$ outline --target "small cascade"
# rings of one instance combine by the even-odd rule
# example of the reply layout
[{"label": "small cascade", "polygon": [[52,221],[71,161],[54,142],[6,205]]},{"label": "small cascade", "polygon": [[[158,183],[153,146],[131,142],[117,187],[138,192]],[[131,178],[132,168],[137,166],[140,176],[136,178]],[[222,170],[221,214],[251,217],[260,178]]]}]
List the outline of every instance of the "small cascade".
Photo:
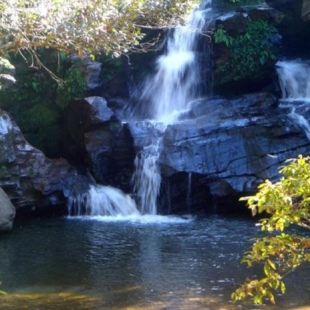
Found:
[{"label": "small cascade", "polygon": [[137,209],[134,200],[128,195],[124,193],[120,190],[109,186],[91,185],[89,191],[83,194],[78,195],[74,197],[70,197],[68,200],[68,216],[123,216],[140,215],[140,213]]},{"label": "small cascade", "polygon": [[173,30],[167,39],[166,52],[156,60],[155,74],[147,78],[138,94],[140,105],[134,108],[133,114],[137,114],[142,117],[166,123],[172,123],[182,111],[188,110],[192,101],[200,96],[200,84],[201,80],[199,67],[197,59],[197,51],[198,38],[202,31],[207,19],[206,15],[211,9],[211,0],[206,0],[202,2],[201,9],[195,9],[189,17],[185,26],[180,26]]},{"label": "small cascade", "polygon": [[288,116],[291,121],[304,132],[310,142],[310,125],[308,120],[300,113],[302,113],[310,109],[310,64],[306,62],[298,60],[299,61],[280,61],[276,64],[277,68],[277,72],[282,93],[282,98],[280,104],[280,108],[285,109],[289,111]]},{"label": "small cascade", "polygon": [[309,122],[304,116],[297,113],[296,113],[294,109],[293,109],[291,113],[289,115],[290,120],[296,125],[304,132],[310,142],[310,126]]},{"label": "small cascade", "polygon": [[141,213],[146,214],[155,215],[157,212],[157,198],[160,190],[161,178],[159,167],[157,162],[160,154],[159,149],[159,145],[160,141],[158,140],[156,144],[145,146],[142,150],[136,157],[134,162],[135,166],[135,171],[132,178],[132,181],[134,185],[134,193],[136,194],[139,207]]},{"label": "small cascade", "polygon": [[285,100],[310,100],[310,64],[306,62],[298,61],[280,61],[276,63],[277,70],[276,68],[282,93],[282,98]]}]

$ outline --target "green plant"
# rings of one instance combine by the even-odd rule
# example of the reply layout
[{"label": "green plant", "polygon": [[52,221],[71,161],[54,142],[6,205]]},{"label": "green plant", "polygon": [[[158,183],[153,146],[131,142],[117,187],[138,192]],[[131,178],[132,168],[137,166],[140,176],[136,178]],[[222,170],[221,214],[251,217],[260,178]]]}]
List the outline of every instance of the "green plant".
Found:
[{"label": "green plant", "polygon": [[223,43],[228,47],[232,45],[234,41],[233,37],[232,37],[228,35],[227,34],[226,30],[225,30],[221,27],[217,29],[214,34],[214,40],[216,44]]},{"label": "green plant", "polygon": [[[247,201],[253,215],[260,214],[266,214],[269,216],[260,220],[261,230],[268,234],[256,239],[250,251],[246,253],[242,261],[250,266],[257,264],[262,266],[264,276],[260,279],[247,279],[245,283],[232,294],[233,301],[241,300],[247,297],[251,297],[255,303],[259,304],[263,303],[264,299],[268,298],[271,303],[275,303],[274,292],[278,291],[285,293],[286,288],[283,280],[285,276],[293,271],[301,265],[310,261],[310,240],[309,236],[310,224],[310,157],[300,157],[297,159],[288,160],[289,164],[280,170],[283,176],[278,182],[273,183],[267,180],[259,186],[259,192],[255,195],[241,199]],[[290,229],[295,226],[299,228],[296,233]]]},{"label": "green plant", "polygon": [[198,2],[197,0],[179,0],[169,1],[147,0],[133,0],[129,1],[117,0],[110,1],[104,0],[78,0],[74,1],[64,0],[22,0],[2,0],[0,6],[0,55],[11,52],[15,53],[21,51],[31,53],[34,61],[40,63],[37,52],[39,48],[54,49],[70,54],[75,53],[80,56],[87,54],[100,53],[111,54],[118,56],[138,49],[144,51],[151,43],[139,45],[139,41],[145,36],[141,28],[169,27],[182,19]]},{"label": "green plant", "polygon": [[67,70],[65,70],[63,80],[58,86],[57,90],[57,94],[56,103],[59,107],[64,108],[67,106],[74,97],[80,98],[85,96],[86,92],[86,77],[82,62],[79,60],[71,65],[71,67]]},{"label": "green plant", "polygon": [[276,51],[270,40],[278,32],[270,23],[261,20],[255,21],[249,20],[247,24],[247,29],[245,34],[237,36],[231,36],[222,28],[217,29],[214,34],[214,40],[215,44],[223,44],[230,49],[231,55],[227,62],[216,69],[216,74],[221,74],[224,76],[222,83],[232,80],[230,79],[237,81],[247,77],[251,77],[261,70],[263,66],[271,62],[272,63],[276,61]]}]

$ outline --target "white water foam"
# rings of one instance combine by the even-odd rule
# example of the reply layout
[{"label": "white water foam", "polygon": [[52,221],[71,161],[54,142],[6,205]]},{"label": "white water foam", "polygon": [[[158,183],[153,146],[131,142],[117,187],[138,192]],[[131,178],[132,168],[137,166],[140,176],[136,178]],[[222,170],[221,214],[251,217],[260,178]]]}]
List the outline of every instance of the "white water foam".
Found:
[{"label": "white water foam", "polygon": [[132,182],[134,185],[134,193],[136,194],[140,212],[143,214],[147,214],[154,215],[157,213],[157,198],[160,190],[161,178],[159,167],[157,162],[160,154],[159,148],[160,140],[158,140],[156,144],[149,145],[143,148],[143,149],[136,157],[134,161],[135,167],[135,171],[132,177]]},{"label": "white water foam", "polygon": [[285,108],[290,110],[288,116],[291,121],[304,132],[310,142],[310,125],[307,119],[296,111],[297,108],[309,109],[310,99],[310,66],[309,62],[298,60],[293,61],[281,61],[276,64],[277,68],[277,72],[282,93],[282,99],[280,104],[280,108]]},{"label": "white water foam", "polygon": [[115,216],[73,216],[67,217],[67,219],[74,220],[78,220],[89,221],[87,220],[102,222],[129,222],[135,224],[135,223],[140,224],[160,224],[158,225],[165,224],[182,224],[191,222],[196,219],[192,216],[188,215],[188,216],[174,216],[152,215],[132,215],[126,216],[119,215]]},{"label": "white water foam", "polygon": [[310,100],[310,64],[299,60],[295,60],[293,61],[281,61],[277,62],[276,67],[277,72],[282,93],[282,99],[291,100]]},{"label": "white water foam", "polygon": [[99,216],[121,216],[123,217],[135,215],[136,216],[141,214],[136,207],[135,201],[128,195],[124,193],[119,189],[108,186],[92,185],[87,193],[73,197],[68,198],[68,212],[69,216],[92,216],[90,217]]}]

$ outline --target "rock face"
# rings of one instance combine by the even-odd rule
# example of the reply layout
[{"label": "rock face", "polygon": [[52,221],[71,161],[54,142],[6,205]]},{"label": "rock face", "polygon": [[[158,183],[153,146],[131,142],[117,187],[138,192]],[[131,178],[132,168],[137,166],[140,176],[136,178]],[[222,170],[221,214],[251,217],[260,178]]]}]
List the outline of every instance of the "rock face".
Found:
[{"label": "rock face", "polygon": [[309,21],[310,19],[310,1],[308,0],[303,0],[302,9],[302,11],[301,15],[303,20],[305,21]]},{"label": "rock face", "polygon": [[123,190],[128,192],[130,187],[130,181],[133,171],[134,150],[131,136],[126,125],[122,124],[108,106],[106,100],[101,97],[90,97],[82,100],[75,100],[68,108],[66,112],[66,125],[69,137],[67,148],[68,155],[72,161],[84,166],[90,171],[96,181],[102,184],[107,185],[117,186]]},{"label": "rock face", "polygon": [[291,10],[297,6],[300,8],[303,1],[304,0],[266,0],[266,2],[269,6],[281,11],[286,11],[286,12]]},{"label": "rock face", "polygon": [[309,142],[304,133],[291,122],[287,114],[276,106],[276,98],[266,92],[257,94],[245,95],[238,99],[229,101],[225,99],[202,100],[196,103],[191,112],[194,118],[182,121],[168,127],[163,137],[163,150],[159,160],[163,179],[162,198],[165,212],[181,212],[185,210],[198,210],[202,208],[209,210],[217,206],[220,210],[226,209],[236,210],[238,197],[255,192],[258,184],[267,178],[273,180],[279,178],[278,169],[286,159],[295,157],[299,154],[306,154],[309,147]]},{"label": "rock face", "polygon": [[7,194],[14,204],[19,212],[29,212],[42,210],[47,213],[52,213],[56,212],[58,207],[60,212],[64,212],[64,207],[67,197],[75,195],[77,186],[80,192],[88,190],[90,179],[86,177],[88,181],[84,181],[83,177],[79,175],[75,168],[69,165],[67,161],[63,159],[50,160],[41,152],[29,144],[25,139],[17,126],[6,112],[0,110],[0,185]]},{"label": "rock face", "polygon": [[15,208],[11,202],[9,198],[1,188],[0,189],[0,232],[5,232],[11,230],[13,226],[13,221],[15,217]]},{"label": "rock face", "polygon": [[308,20],[307,14],[309,6],[309,1],[297,0],[266,0],[266,3],[271,7],[284,13],[284,19],[277,27],[282,37],[282,53],[283,57],[287,59],[302,58],[309,58],[310,42],[309,38],[310,24]]}]

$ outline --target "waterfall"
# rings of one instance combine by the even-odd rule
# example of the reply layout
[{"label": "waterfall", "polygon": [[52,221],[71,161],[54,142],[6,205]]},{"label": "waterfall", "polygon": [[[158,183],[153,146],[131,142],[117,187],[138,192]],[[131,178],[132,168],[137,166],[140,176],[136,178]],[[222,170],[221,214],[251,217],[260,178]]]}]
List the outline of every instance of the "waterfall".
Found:
[{"label": "waterfall", "polygon": [[307,62],[299,60],[293,61],[279,61],[276,65],[279,82],[282,93],[282,99],[280,103],[280,108],[284,108],[289,110],[288,116],[291,121],[304,132],[310,142],[310,125],[307,119],[301,114],[305,109],[309,111],[310,97],[310,64]]},{"label": "waterfall", "polygon": [[[143,137],[143,141],[135,141],[139,150],[134,162],[135,168],[132,178],[134,195],[140,211],[137,210],[136,205],[131,197],[114,188],[106,186],[91,186],[87,193],[71,197],[68,201],[68,215],[111,216],[123,215],[122,216],[145,214],[153,215],[157,213],[157,201],[161,184],[161,176],[158,162],[160,157],[163,134],[167,126],[175,121],[180,113],[190,108],[191,102],[199,97],[201,80],[197,56],[198,43],[198,37],[201,33],[207,19],[207,15],[211,10],[211,0],[203,0],[201,7],[194,10],[185,25],[177,27],[171,31],[166,41],[165,53],[158,58],[156,62],[155,74],[147,78],[140,89],[136,92],[136,96],[141,104],[132,108],[133,119],[138,114],[144,121],[128,125],[131,131],[137,127],[146,133]],[[146,119],[153,121],[145,121]]]},{"label": "waterfall", "polygon": [[180,113],[189,109],[192,102],[199,97],[201,78],[197,56],[198,38],[202,31],[207,19],[207,15],[211,10],[211,0],[207,0],[202,3],[200,8],[195,9],[189,17],[186,25],[178,27],[169,35],[166,44],[166,52],[157,59],[154,75],[148,77],[143,84],[138,94],[140,104],[133,109],[133,113],[139,114],[144,119],[150,119],[154,122],[146,122],[146,126],[151,127],[150,135],[154,133],[154,128],[158,130],[156,123],[165,124],[159,135],[153,136],[151,143],[149,136],[146,140],[135,160],[135,171],[132,178],[134,186],[134,192],[137,198],[139,208],[142,214],[157,214],[157,199],[160,191],[161,181],[160,169],[158,163],[161,152],[161,147],[162,137],[166,127],[175,121]]},{"label": "waterfall", "polygon": [[123,216],[138,215],[140,214],[133,199],[129,195],[125,194],[120,190],[109,186],[91,185],[89,191],[83,194],[76,195],[75,197],[70,197],[68,200],[68,216],[83,216],[85,215],[90,216]]},{"label": "waterfall", "polygon": [[280,61],[276,63],[277,72],[282,93],[282,98],[290,100],[310,100],[310,63],[300,61],[296,61]]},{"label": "waterfall", "polygon": [[141,104],[134,108],[133,114],[139,114],[143,118],[147,118],[158,121],[168,123],[172,123],[181,111],[189,109],[190,103],[200,95],[200,87],[201,79],[199,67],[197,59],[197,49],[198,37],[202,31],[207,19],[207,15],[211,10],[211,0],[207,0],[202,2],[201,8],[193,10],[186,23],[186,25],[177,27],[169,34],[166,45],[166,52],[156,60],[155,70],[155,74],[147,78],[138,92],[138,99]]}]

